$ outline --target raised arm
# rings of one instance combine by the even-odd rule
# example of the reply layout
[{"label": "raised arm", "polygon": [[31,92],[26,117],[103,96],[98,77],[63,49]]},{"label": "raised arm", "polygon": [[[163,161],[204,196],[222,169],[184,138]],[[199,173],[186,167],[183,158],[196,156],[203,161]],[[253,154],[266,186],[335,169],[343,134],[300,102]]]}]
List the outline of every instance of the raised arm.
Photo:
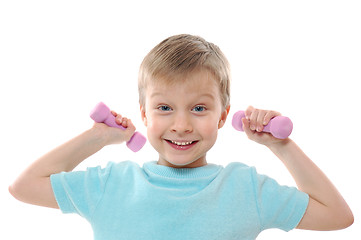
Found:
[{"label": "raised arm", "polygon": [[115,128],[111,128],[101,123],[95,123],[93,127],[53,150],[43,156],[30,165],[15,181],[9,188],[10,193],[18,200],[28,203],[47,207],[58,208],[52,189],[50,179],[50,175],[64,171],[67,172],[71,171],[84,160],[101,149],[106,145],[128,141],[134,133],[135,128],[129,119],[123,118],[119,115],[117,118],[117,123],[123,125],[127,130],[122,130]]},{"label": "raised arm", "polygon": [[304,216],[297,228],[301,229],[318,230],[333,230],[345,228],[351,225],[354,220],[353,215],[348,205],[333,184],[327,177],[297,145],[290,139],[278,139],[267,133],[261,133],[263,126],[267,124],[272,117],[279,115],[277,112],[261,110],[251,107],[246,110],[246,119],[241,119],[244,125],[244,129],[248,137],[253,140],[268,147],[284,164],[293,177],[299,189],[309,195],[310,199],[308,207]]}]

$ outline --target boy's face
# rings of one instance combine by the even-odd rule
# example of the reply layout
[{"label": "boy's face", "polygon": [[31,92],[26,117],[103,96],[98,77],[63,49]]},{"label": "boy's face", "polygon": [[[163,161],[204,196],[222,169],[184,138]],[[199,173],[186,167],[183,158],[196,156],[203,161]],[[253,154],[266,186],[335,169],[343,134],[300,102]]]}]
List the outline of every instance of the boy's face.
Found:
[{"label": "boy's face", "polygon": [[149,141],[159,154],[159,159],[158,164],[173,167],[199,167],[207,164],[206,159],[206,153],[214,144],[216,140],[218,129],[223,126],[228,115],[229,107],[225,110],[222,106],[219,87],[211,74],[204,70],[188,74],[184,80],[173,85],[167,84],[150,84],[146,90],[146,102],[145,106],[141,106],[142,119],[147,127],[147,133]]}]

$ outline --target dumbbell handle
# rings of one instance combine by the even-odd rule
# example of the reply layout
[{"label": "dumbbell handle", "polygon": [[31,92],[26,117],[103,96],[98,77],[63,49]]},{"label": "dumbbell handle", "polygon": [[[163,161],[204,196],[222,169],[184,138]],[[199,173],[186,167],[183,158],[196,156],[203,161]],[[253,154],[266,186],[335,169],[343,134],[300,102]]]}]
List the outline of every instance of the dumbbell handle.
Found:
[{"label": "dumbbell handle", "polygon": [[[120,129],[124,130],[126,129],[122,126],[117,124],[115,120],[115,118],[111,113],[110,109],[102,102],[99,102],[95,107],[92,111],[91,110],[90,116],[94,121],[99,123],[103,123],[111,127],[119,128]],[[135,132],[131,138],[126,144],[128,148],[135,152],[139,151],[144,145],[146,143],[146,139],[141,133],[137,132]]]},{"label": "dumbbell handle", "polygon": [[[293,124],[291,120],[287,117],[283,116],[277,116],[273,118],[272,118],[269,123],[265,126],[264,127],[263,132],[267,132],[272,134],[275,137],[280,139],[284,139],[288,137],[291,133],[293,129]],[[245,112],[243,111],[239,111],[234,114],[232,121],[232,125],[236,130],[240,131],[244,131],[243,128],[243,124],[241,120],[243,118],[245,118]]]}]

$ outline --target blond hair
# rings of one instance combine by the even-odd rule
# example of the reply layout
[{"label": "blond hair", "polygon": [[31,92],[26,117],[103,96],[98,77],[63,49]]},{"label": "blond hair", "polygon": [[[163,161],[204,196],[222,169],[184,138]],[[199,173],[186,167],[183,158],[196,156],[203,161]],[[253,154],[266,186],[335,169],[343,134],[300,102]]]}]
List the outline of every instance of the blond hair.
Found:
[{"label": "blond hair", "polygon": [[213,74],[214,78],[218,83],[220,88],[220,93],[222,104],[225,108],[229,105],[230,97],[230,69],[228,61],[217,45],[206,41],[202,37],[186,34],[172,36],[164,40],[152,49],[145,57],[140,67],[138,80],[139,100],[140,104],[144,106],[145,102],[145,92],[149,81],[166,80],[167,84],[178,80],[180,76],[190,73],[195,70],[204,69]]}]

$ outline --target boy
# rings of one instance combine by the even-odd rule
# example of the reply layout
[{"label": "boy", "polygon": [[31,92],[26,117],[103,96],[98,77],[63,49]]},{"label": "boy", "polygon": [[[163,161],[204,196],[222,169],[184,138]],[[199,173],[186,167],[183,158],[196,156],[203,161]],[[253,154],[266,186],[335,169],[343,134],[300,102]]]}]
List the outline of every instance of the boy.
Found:
[{"label": "boy", "polygon": [[300,229],[329,230],[345,228],[353,223],[353,215],[347,204],[326,176],[297,146],[291,139],[277,139],[267,133],[262,132],[263,126],[280,113],[249,107],[246,111],[246,118],[242,119],[247,136],[252,140],[268,147],[285,165],[297,183],[298,189],[279,185],[267,176],[257,174],[254,168],[238,163],[232,163],[225,167],[207,163],[206,154],[216,141],[218,130],[224,126],[230,109],[229,86],[229,68],[227,60],[218,47],[199,37],[188,35],[177,35],[162,41],[146,56],[140,68],[139,79],[140,108],[142,119],[147,128],[148,140],[159,154],[158,162],[147,162],[141,167],[132,162],[109,163],[106,168],[89,168],[85,171],[70,172],[82,161],[107,145],[128,141],[136,129],[131,121],[113,112],[117,123],[125,127],[124,131],[97,123],[90,129],[40,158],[25,170],[9,189],[13,196],[22,201],[48,207],[59,208],[65,213],[78,213],[92,224],[95,239],[255,239],[260,232],[269,228],[278,228],[288,231],[296,227]]}]

